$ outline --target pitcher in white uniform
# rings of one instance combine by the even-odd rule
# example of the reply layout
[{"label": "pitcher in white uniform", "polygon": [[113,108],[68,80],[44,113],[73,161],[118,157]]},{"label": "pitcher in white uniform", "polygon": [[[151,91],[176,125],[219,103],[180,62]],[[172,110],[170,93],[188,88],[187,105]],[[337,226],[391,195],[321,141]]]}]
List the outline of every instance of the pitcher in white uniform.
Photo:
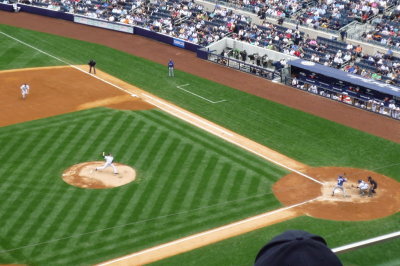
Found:
[{"label": "pitcher in white uniform", "polygon": [[106,161],[103,166],[99,167],[96,167],[95,171],[100,170],[102,170],[108,167],[112,167],[113,169],[114,174],[118,174],[118,173],[117,169],[113,163],[114,158],[113,157],[110,152],[108,155],[105,155],[105,152],[103,152],[102,155]]}]

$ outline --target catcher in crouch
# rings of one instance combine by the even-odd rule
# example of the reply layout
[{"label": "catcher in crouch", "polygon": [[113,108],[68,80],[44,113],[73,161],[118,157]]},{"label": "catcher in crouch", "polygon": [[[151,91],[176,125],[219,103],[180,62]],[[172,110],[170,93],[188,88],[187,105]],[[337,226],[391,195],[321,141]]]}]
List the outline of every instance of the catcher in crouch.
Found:
[{"label": "catcher in crouch", "polygon": [[366,195],[369,189],[369,187],[368,183],[367,183],[362,180],[358,180],[358,185],[357,187],[359,190],[360,195],[362,196]]},{"label": "catcher in crouch", "polygon": [[118,174],[118,173],[117,169],[113,163],[114,158],[113,157],[111,153],[108,153],[106,156],[104,151],[102,154],[103,158],[104,156],[105,161],[104,165],[100,167],[96,167],[95,171],[100,170],[102,170],[108,167],[112,167],[113,169],[114,174]]}]

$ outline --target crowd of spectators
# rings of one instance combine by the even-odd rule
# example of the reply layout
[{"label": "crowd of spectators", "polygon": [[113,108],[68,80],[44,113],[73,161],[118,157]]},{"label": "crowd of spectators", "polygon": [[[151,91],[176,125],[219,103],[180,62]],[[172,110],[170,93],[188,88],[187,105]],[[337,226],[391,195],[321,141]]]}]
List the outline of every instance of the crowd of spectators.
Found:
[{"label": "crowd of spectators", "polygon": [[148,1],[136,0],[129,2],[115,1],[104,1],[100,3],[90,0],[86,0],[73,5],[73,10],[69,9],[71,13],[76,13],[93,18],[104,19],[111,22],[118,22],[127,24],[136,25],[158,32],[189,41],[196,44],[207,45],[218,40],[234,31],[238,24],[247,27],[251,24],[249,17],[234,13],[228,9],[218,6],[211,12],[205,11],[203,6],[190,1],[166,0],[160,0]]},{"label": "crowd of spectators", "polygon": [[[150,28],[159,29],[166,28],[165,32],[169,33],[174,32],[175,35],[192,36],[190,27],[201,28],[200,20],[213,21],[215,16],[221,18],[228,18],[237,15],[227,9],[219,7],[216,3],[214,12],[206,12],[202,5],[197,4],[192,0],[181,1],[175,0],[24,0],[20,2],[40,6],[59,11],[85,15],[89,17],[103,19],[113,22],[119,22],[129,24],[139,25]],[[355,19],[364,21],[370,17],[377,14],[392,4],[396,0],[352,0],[346,1],[342,0],[308,1],[291,0],[287,1],[279,0],[223,0],[228,4],[247,9],[255,13],[262,19],[269,16],[295,19],[301,24],[337,30]],[[177,33],[174,30],[175,22],[182,18],[186,18],[186,25],[179,31],[188,31],[188,34]],[[235,19],[230,23],[235,24]],[[247,22],[250,18],[244,18]],[[239,17],[239,21],[244,19]],[[205,32],[210,31],[206,28]]]},{"label": "crowd of spectators", "polygon": [[319,37],[317,39],[313,39],[298,30],[286,28],[282,26],[266,22],[261,25],[253,25],[247,29],[241,29],[230,36],[231,38],[246,42],[269,49],[278,51],[288,55],[294,56],[335,68],[342,68],[354,59],[361,47],[352,47],[343,42],[335,41]]},{"label": "crowd of spectators", "polygon": [[301,24],[307,24],[317,28],[318,27],[327,28],[335,30],[338,30],[344,26],[355,20],[362,22],[365,22],[372,17],[381,13],[389,6],[394,4],[395,0],[353,0],[349,1],[337,0],[326,0],[328,1],[323,1],[309,7],[297,17]]},{"label": "crowd of spectators", "polygon": [[383,16],[382,18],[378,19],[374,22],[375,28],[367,32],[363,33],[362,37],[368,41],[375,41],[380,43],[381,45],[386,46],[400,48],[400,6],[399,4],[389,16]]},{"label": "crowd of spectators", "polygon": [[[230,6],[254,13],[258,15],[262,19],[269,17],[289,17],[297,12],[307,5],[307,1],[291,0],[284,1],[280,0],[268,0],[270,1],[262,0],[223,0],[218,2],[222,3],[225,5]],[[210,0],[214,3],[215,1]]]},{"label": "crowd of spectators", "polygon": [[[393,57],[393,52],[389,49],[386,54],[378,52],[373,55],[365,54],[362,49],[361,45],[354,46],[341,41],[328,39],[321,37],[313,39],[299,31],[290,29],[274,24],[264,22],[264,25],[252,25],[250,29],[244,30],[242,29],[230,36],[230,37],[256,45],[277,51],[331,67],[343,70],[350,73],[360,75],[364,77],[382,81],[394,85],[400,86],[400,58]],[[260,66],[264,66],[265,58],[263,56],[258,62],[256,57],[253,62]]]},{"label": "crowd of spectators", "polygon": [[370,55],[364,54],[359,57],[357,61],[350,65],[346,66],[345,71],[360,75],[364,77],[382,81],[386,83],[400,86],[400,59],[393,56],[390,51],[385,54],[378,52],[374,55]]},{"label": "crowd of spectators", "polygon": [[[30,4],[39,5],[50,9],[79,14],[93,18],[103,19],[108,21],[141,26],[145,28],[205,46],[226,36],[280,52],[332,67],[342,69],[349,72],[396,85],[400,85],[400,59],[394,58],[391,54],[385,55],[379,54],[371,55],[363,54],[361,46],[354,47],[344,42],[322,38],[313,39],[297,29],[291,29],[264,21],[261,26],[251,23],[250,17],[235,12],[222,6],[216,5],[213,11],[206,11],[202,5],[196,3],[192,0],[181,1],[175,0],[76,0],[23,0]],[[391,0],[353,0],[346,2],[327,0],[324,4],[308,3],[307,13],[308,19],[303,23],[310,23],[309,17],[315,22],[328,15],[333,18],[341,18],[341,12],[352,12],[358,16],[365,12],[372,15],[393,2]],[[252,6],[255,12],[261,14],[260,12],[284,10],[284,13],[298,11],[299,3],[295,0],[285,2],[280,0],[266,1],[260,0],[256,1],[242,0],[228,2],[247,7]],[[397,8],[389,21],[384,19],[376,26],[382,36],[393,36],[399,32],[396,25],[400,25],[400,8]],[[253,57],[253,62],[260,66],[265,65],[268,59]],[[288,3],[293,3],[290,9]]]},{"label": "crowd of spectators", "polygon": [[[372,99],[368,100],[350,96],[347,92],[342,92],[332,91],[325,88],[319,87],[314,84],[308,84],[297,78],[293,77],[289,84],[293,87],[302,90],[328,98],[348,104],[362,109],[366,109],[384,115],[389,116],[396,119],[400,119],[400,105],[396,104],[395,100],[391,99],[387,97],[382,100]],[[354,91],[363,94],[359,89],[349,87],[348,90]]]},{"label": "crowd of spectators", "polygon": [[[265,21],[260,25],[252,23],[250,17],[236,13],[229,9],[216,4],[214,10],[208,11],[201,5],[196,3],[192,0],[181,1],[177,0],[33,0],[22,0],[27,4],[35,5],[57,11],[78,14],[92,18],[102,19],[107,21],[140,26],[156,32],[165,34],[205,46],[227,36],[231,38],[331,67],[338,68],[350,73],[400,86],[400,58],[393,57],[393,52],[389,49],[386,54],[377,52],[373,55],[364,54],[361,45],[354,46],[343,41],[328,39],[320,37],[314,39],[300,31],[298,27],[294,29],[286,28],[279,23],[275,24]],[[292,0],[285,2],[280,0],[262,1],[236,0],[235,4],[252,8],[261,18],[270,15],[281,17],[290,16],[297,12],[297,16],[300,22],[318,27],[327,27],[337,29],[348,23],[348,18],[371,16],[379,13],[381,9],[386,7],[393,0],[353,0],[345,2],[333,0],[328,0],[321,4],[312,4],[308,3],[307,12],[298,14],[300,9],[298,0]],[[399,47],[400,6],[389,16],[383,16],[375,26],[373,31],[365,33],[364,38]],[[232,57],[258,66],[249,68],[249,72],[262,71],[258,74],[273,79],[275,72],[266,71],[262,68],[272,68],[279,70],[287,65],[284,59],[274,62],[265,55],[247,55],[246,51],[233,50],[228,53],[222,53],[221,61],[225,57]],[[314,85],[305,87],[300,84],[300,88],[316,94],[338,100],[364,108],[369,105],[371,109],[380,105],[372,102],[366,104],[342,95],[331,95]],[[386,106],[387,108],[375,109],[380,112],[387,109],[391,115],[400,115],[399,106]]]},{"label": "crowd of spectators", "polygon": [[[202,44],[206,45],[217,41],[226,36],[232,35],[234,32],[238,32],[240,28],[241,29],[246,28],[250,28],[251,21],[249,17],[239,14],[234,13],[230,10],[219,6],[216,6],[212,12],[208,12],[204,10],[195,13],[190,17],[186,20],[182,21],[183,22],[175,27],[181,31],[184,29],[184,31],[190,30],[189,38],[182,38],[190,41],[190,35],[195,35],[199,33],[202,35],[204,42],[193,42],[195,43]],[[173,34],[173,36],[180,37]]]},{"label": "crowd of spectators", "polygon": [[221,0],[229,5],[248,10],[256,14],[262,19],[268,17],[289,18],[297,20],[300,24],[307,25],[317,28],[325,28],[337,30],[355,20],[364,22],[382,12],[386,9],[394,4],[397,0],[345,0],[305,1],[291,0],[287,1],[279,0]]},{"label": "crowd of spectators", "polygon": [[318,36],[315,40],[308,37],[301,41],[299,46],[300,54],[293,53],[294,49],[292,49],[289,53],[307,60],[322,64],[326,66],[337,68],[341,68],[348,64],[354,57],[353,49],[349,47],[345,43],[324,38]]}]

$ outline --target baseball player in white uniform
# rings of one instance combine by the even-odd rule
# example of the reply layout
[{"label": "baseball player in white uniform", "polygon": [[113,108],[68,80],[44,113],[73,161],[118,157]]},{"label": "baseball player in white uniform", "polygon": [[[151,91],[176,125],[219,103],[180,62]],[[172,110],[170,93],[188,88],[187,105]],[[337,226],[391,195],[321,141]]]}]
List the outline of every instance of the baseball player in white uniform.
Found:
[{"label": "baseball player in white uniform", "polygon": [[368,183],[367,183],[362,180],[358,180],[358,184],[357,188],[359,188],[360,194],[362,196],[366,195],[368,190],[369,190],[369,186]]},{"label": "baseball player in white uniform", "polygon": [[24,83],[20,88],[21,90],[22,98],[25,99],[29,93],[30,87],[28,84]]},{"label": "baseball player in white uniform", "polygon": [[99,167],[96,167],[95,171],[100,170],[102,170],[106,168],[111,166],[113,169],[114,174],[118,174],[118,173],[117,169],[113,163],[114,158],[113,157],[110,152],[108,155],[105,155],[105,152],[103,152],[102,155],[106,161],[103,166]]}]

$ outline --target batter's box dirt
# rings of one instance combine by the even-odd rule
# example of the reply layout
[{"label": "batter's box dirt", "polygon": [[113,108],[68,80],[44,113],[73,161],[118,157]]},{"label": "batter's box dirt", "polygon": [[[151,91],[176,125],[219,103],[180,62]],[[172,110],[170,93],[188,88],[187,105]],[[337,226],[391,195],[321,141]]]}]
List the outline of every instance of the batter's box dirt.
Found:
[{"label": "batter's box dirt", "polygon": [[[400,183],[393,179],[372,171],[363,169],[339,167],[323,167],[319,168],[309,168],[302,172],[324,182],[324,186],[319,184],[295,173],[292,173],[280,179],[273,187],[274,194],[284,205],[291,205],[309,200],[314,198],[318,198],[318,200],[306,204],[301,207],[304,214],[318,218],[343,221],[359,221],[368,220],[385,217],[391,215],[400,211]],[[378,185],[377,193],[373,197],[361,196],[356,186],[359,179],[366,181],[368,176],[372,176],[377,181]],[[340,191],[332,197],[332,191],[336,184],[337,177],[345,172],[348,180],[344,185],[347,196],[346,198]]]},{"label": "batter's box dirt", "polygon": [[95,171],[96,167],[102,166],[104,162],[97,161],[93,162],[86,162],[74,165],[64,171],[62,178],[65,182],[71,185],[82,188],[99,189],[111,188],[116,187],[122,186],[134,181],[136,177],[136,171],[132,167],[118,163],[114,163],[118,170],[119,174],[114,174],[111,168],[107,168],[103,170]]}]

